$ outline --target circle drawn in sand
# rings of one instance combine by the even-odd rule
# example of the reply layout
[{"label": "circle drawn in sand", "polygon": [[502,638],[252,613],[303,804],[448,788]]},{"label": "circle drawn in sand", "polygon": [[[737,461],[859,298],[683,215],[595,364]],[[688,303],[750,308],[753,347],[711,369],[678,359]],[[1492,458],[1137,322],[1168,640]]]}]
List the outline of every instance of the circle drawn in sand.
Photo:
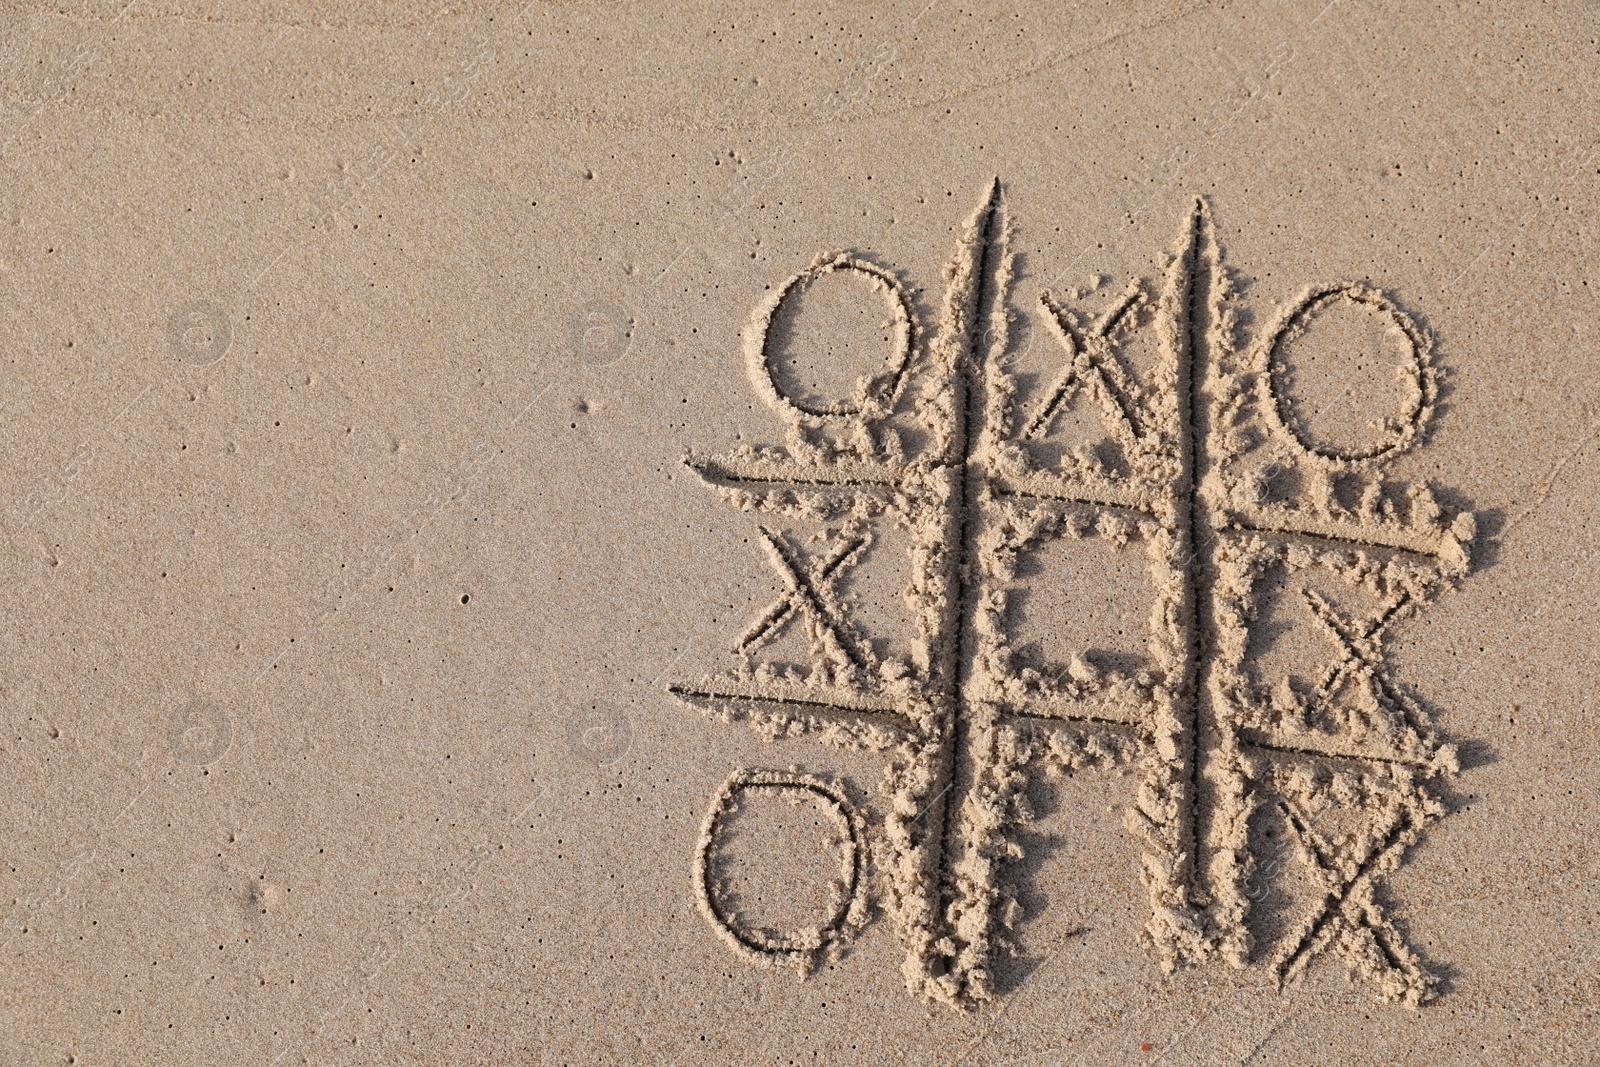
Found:
[{"label": "circle drawn in sand", "polygon": [[631,345],[634,329],[634,321],[630,312],[621,305],[609,300],[591,300],[576,310],[569,321],[570,348],[577,361],[584,367],[598,369],[608,367],[622,359]]},{"label": "circle drawn in sand", "polygon": [[570,719],[567,726],[567,738],[570,749],[581,759],[596,766],[603,766],[620,760],[631,749],[632,735],[631,722],[622,710],[603,705],[592,705],[581,710]]},{"label": "circle drawn in sand", "polygon": [[[714,800],[704,822],[696,852],[694,875],[696,897],[703,915],[724,943],[748,961],[765,966],[791,965],[808,974],[820,959],[834,954],[848,933],[866,923],[867,905],[863,889],[866,854],[862,817],[841,788],[818,777],[795,772],[743,770],[733,773]],[[727,818],[737,809],[740,796],[757,791],[815,803],[833,819],[840,838],[840,880],[832,886],[830,915],[820,923],[785,933],[748,928],[724,902],[720,887],[713,884],[716,855]]]},{"label": "circle drawn in sand", "polygon": [[[826,424],[873,423],[887,417],[903,385],[917,341],[910,294],[893,273],[871,262],[841,251],[821,256],[807,269],[795,275],[758,305],[743,334],[749,374],[759,394],[772,409],[796,426],[819,427]],[[861,279],[885,299],[890,315],[890,351],[880,370],[859,377],[850,400],[819,404],[804,401],[785,393],[774,370],[779,345],[773,335],[773,326],[790,300],[802,296],[817,280],[836,272]]]},{"label": "circle drawn in sand", "polygon": [[[1268,402],[1265,407],[1268,420],[1293,440],[1299,451],[1313,460],[1340,468],[1388,460],[1420,442],[1434,413],[1438,394],[1437,375],[1432,365],[1431,336],[1383,292],[1354,282],[1326,288],[1305,290],[1269,333],[1257,360]],[[1295,411],[1296,403],[1289,386],[1293,373],[1284,352],[1313,329],[1320,316],[1339,307],[1365,312],[1373,321],[1384,320],[1405,351],[1401,373],[1406,389],[1397,411],[1377,424],[1379,439],[1362,445],[1342,444],[1316,439],[1307,420]]]},{"label": "circle drawn in sand", "polygon": [[216,363],[227,353],[233,338],[231,321],[226,311],[218,305],[208,300],[194,300],[184,303],[174,310],[167,323],[167,333],[169,344],[179,359],[196,366],[209,366]]},{"label": "circle drawn in sand", "polygon": [[169,722],[167,742],[172,754],[185,762],[201,766],[216,762],[230,749],[233,734],[231,720],[223,708],[209,701],[196,698],[172,713]]}]

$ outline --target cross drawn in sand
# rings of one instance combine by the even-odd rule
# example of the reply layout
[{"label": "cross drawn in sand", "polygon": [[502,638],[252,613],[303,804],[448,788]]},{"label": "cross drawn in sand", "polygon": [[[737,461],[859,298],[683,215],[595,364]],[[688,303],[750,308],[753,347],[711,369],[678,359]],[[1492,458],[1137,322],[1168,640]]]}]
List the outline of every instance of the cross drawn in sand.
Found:
[{"label": "cross drawn in sand", "polygon": [[865,664],[853,638],[832,603],[831,590],[833,580],[857,558],[869,541],[865,534],[844,537],[815,568],[808,567],[784,541],[782,535],[762,525],[759,531],[773,564],[787,588],[787,594],[772,605],[737,643],[736,651],[747,653],[778,632],[797,609],[805,613],[814,631],[829,645],[837,648],[858,668],[864,668]]},{"label": "cross drawn in sand", "polygon": [[[1144,844],[1141,872],[1152,910],[1143,937],[1165,968],[1219,956],[1240,967],[1262,960],[1278,981],[1297,976],[1319,952],[1332,949],[1394,999],[1416,1004],[1432,995],[1435,980],[1386,915],[1376,884],[1444,811],[1434,790],[1457,766],[1420,702],[1390,678],[1382,644],[1395,623],[1468,570],[1472,513],[1446,514],[1428,487],[1386,480],[1389,463],[1424,440],[1437,393],[1428,335],[1383,293],[1357,283],[1306,290],[1246,345],[1207,205],[1196,201],[1158,285],[1136,282],[1098,319],[1083,318],[1046,293],[1038,311],[1066,353],[1058,378],[1024,403],[1007,365],[1013,268],[1009,224],[998,180],[961,237],[935,335],[923,338],[905,288],[891,272],[851,253],[829,253],[769,296],[744,333],[753,385],[789,426],[785,448],[753,448],[685,462],[737,507],[824,525],[814,551],[763,525],[760,536],[785,591],[740,639],[736,670],[668,691],[722,721],[748,723],[771,739],[804,736],[887,754],[878,856],[887,906],[905,946],[907,987],[932,1001],[967,1006],[995,995],[992,961],[1020,912],[1006,877],[1030,814],[1023,790],[1034,773],[1137,761],[1142,779],[1126,823]],[[1021,662],[1005,611],[1019,557],[1056,538],[1093,538],[1144,550],[1154,597],[1145,670],[1119,673],[1080,655],[1053,672]],[[1292,400],[1285,352],[1332,308],[1371,317],[1406,354],[1404,401],[1370,448],[1348,450],[1318,442]],[[888,304],[891,352],[882,370],[861,378],[850,401],[821,405],[785,393],[775,363],[773,320],[789,299],[832,272],[870,285]],[[912,578],[905,595],[919,637],[908,655],[892,655],[853,619],[841,584],[889,526],[909,534]],[[1252,628],[1276,591],[1295,585],[1312,621],[1331,639],[1333,662],[1315,687],[1259,679]],[[1249,923],[1253,836],[1278,829],[1293,840],[1317,894],[1293,928],[1260,945]],[[1044,450],[1062,413],[1080,400],[1099,415],[1107,436],[1098,446]],[[809,638],[810,667],[756,665],[752,653],[796,621]],[[1312,585],[1319,581],[1378,601],[1377,615],[1353,620]],[[1154,331],[1159,356],[1141,371],[1124,355],[1141,331]],[[815,953],[800,948],[769,962],[812,963]]]}]

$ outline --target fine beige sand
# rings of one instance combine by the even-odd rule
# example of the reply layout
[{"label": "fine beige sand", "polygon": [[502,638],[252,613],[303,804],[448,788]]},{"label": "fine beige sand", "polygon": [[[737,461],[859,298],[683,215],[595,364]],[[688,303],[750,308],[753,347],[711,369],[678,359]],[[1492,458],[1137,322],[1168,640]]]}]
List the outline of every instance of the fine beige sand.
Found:
[{"label": "fine beige sand", "polygon": [[114,0],[0,8],[0,619],[0,708],[0,1065],[371,1064],[1468,1065],[1600,1063],[1597,737],[1600,408],[1594,221],[1600,211],[1600,21],[1591,5],[1418,7],[1383,3],[655,5],[487,0],[451,4]]}]

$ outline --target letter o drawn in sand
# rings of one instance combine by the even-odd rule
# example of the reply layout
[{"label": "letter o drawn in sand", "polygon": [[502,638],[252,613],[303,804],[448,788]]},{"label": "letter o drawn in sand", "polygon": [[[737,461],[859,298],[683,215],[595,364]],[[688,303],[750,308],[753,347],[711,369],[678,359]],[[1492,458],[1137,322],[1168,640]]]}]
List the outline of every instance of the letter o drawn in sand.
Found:
[{"label": "letter o drawn in sand", "polygon": [[[744,345],[750,379],[765,402],[792,424],[812,427],[848,423],[853,420],[869,423],[887,417],[904,379],[914,344],[915,332],[909,295],[889,271],[841,251],[820,256],[812,265],[789,280],[758,305],[744,333]],[[833,272],[849,272],[862,276],[887,299],[892,315],[892,348],[880,373],[863,375],[856,383],[852,399],[824,406],[807,406],[784,393],[774,373],[771,331],[774,321],[787,300],[799,296],[817,280]]]},{"label": "letter o drawn in sand", "polygon": [[[1419,441],[1433,413],[1437,395],[1436,373],[1431,363],[1431,341],[1428,334],[1382,292],[1356,282],[1304,290],[1268,332],[1258,360],[1258,372],[1267,396],[1264,406],[1269,421],[1288,434],[1305,454],[1321,463],[1342,468],[1393,458]],[[1316,441],[1303,421],[1295,415],[1285,391],[1287,368],[1282,358],[1284,347],[1308,333],[1319,312],[1342,300],[1386,316],[1405,338],[1410,355],[1407,373],[1409,392],[1399,410],[1384,423],[1387,440],[1365,448],[1344,448]]]},{"label": "letter o drawn in sand", "polygon": [[[743,770],[733,773],[713,802],[702,828],[695,854],[694,878],[697,901],[706,920],[729,947],[748,962],[770,967],[790,964],[806,975],[821,958],[833,955],[847,933],[865,924],[868,906],[863,892],[864,870],[867,858],[861,817],[842,789],[817,777],[796,772]],[[739,797],[754,790],[816,803],[832,816],[840,835],[841,880],[832,886],[834,898],[826,920],[816,925],[784,934],[746,928],[720,899],[712,872],[726,817],[736,810]]]}]

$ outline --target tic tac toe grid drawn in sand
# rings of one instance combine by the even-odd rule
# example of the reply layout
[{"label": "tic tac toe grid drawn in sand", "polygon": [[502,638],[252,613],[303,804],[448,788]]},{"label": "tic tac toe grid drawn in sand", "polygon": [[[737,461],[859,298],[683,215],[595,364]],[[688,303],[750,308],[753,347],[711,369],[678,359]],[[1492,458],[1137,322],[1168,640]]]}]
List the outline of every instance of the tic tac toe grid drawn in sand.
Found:
[{"label": "tic tac toe grid drawn in sand", "polygon": [[[784,447],[750,447],[685,462],[736,507],[760,515],[758,535],[785,591],[737,643],[738,665],[724,675],[668,687],[679,700],[774,739],[805,737],[885,754],[885,811],[867,830],[887,910],[903,939],[907,988],[929,1000],[965,1007],[994,996],[992,964],[1019,912],[1008,873],[1030,814],[1024,791],[1032,775],[1136,763],[1141,778],[1126,823],[1141,841],[1150,915],[1143,937],[1165,968],[1216,957],[1292,980],[1319,954],[1333,952],[1390,998],[1415,1005],[1431,997],[1436,981],[1387,915],[1379,882],[1444,811],[1437,792],[1458,766],[1424,705],[1386,666],[1386,643],[1404,618],[1468,570],[1474,515],[1447,514],[1428,487],[1389,480],[1389,463],[1423,442],[1438,395],[1429,334],[1384,294],[1357,283],[1307,290],[1246,342],[1207,205],[1197,201],[1157,283],[1135,282],[1103,315],[1083,316],[1047,292],[1035,311],[1060,344],[1059,377],[1024,405],[1007,363],[1014,256],[999,182],[961,235],[935,334],[926,336],[895,273],[852,253],[825,254],[759,306],[743,340],[754,388],[789,425]],[[1139,669],[1112,669],[1085,653],[1051,671],[1023,661],[1006,621],[1021,559],[1057,539],[1096,539],[1145,558],[1153,592],[1146,654]],[[1295,404],[1284,354],[1334,309],[1374,318],[1404,357],[1403,403],[1362,449],[1323,444]],[[785,393],[774,365],[773,317],[817,279],[840,271],[883,296],[891,355],[844,403],[814,404]],[[883,655],[843,584],[877,534],[893,528],[909,539],[912,578],[903,595],[917,634],[909,655]],[[1251,831],[1276,826],[1298,855],[1303,909],[1263,944],[1252,931],[1253,880],[1263,875]],[[1314,681],[1265,678],[1256,657],[1263,617],[1295,606],[1326,638],[1327,669]],[[767,951],[754,941],[740,945],[748,957],[808,966],[839,943],[860,914],[840,903],[837,924]],[[1064,410],[1097,411],[1105,436],[1096,446],[1046,448]],[[715,799],[696,862],[702,910],[720,928],[711,841],[728,792]],[[759,663],[762,647],[789,627],[807,637],[809,665]],[[1157,342],[1142,371],[1126,355],[1134,339]],[[807,542],[773,520],[822,528]],[[1376,607],[1352,613],[1341,589]]]}]

